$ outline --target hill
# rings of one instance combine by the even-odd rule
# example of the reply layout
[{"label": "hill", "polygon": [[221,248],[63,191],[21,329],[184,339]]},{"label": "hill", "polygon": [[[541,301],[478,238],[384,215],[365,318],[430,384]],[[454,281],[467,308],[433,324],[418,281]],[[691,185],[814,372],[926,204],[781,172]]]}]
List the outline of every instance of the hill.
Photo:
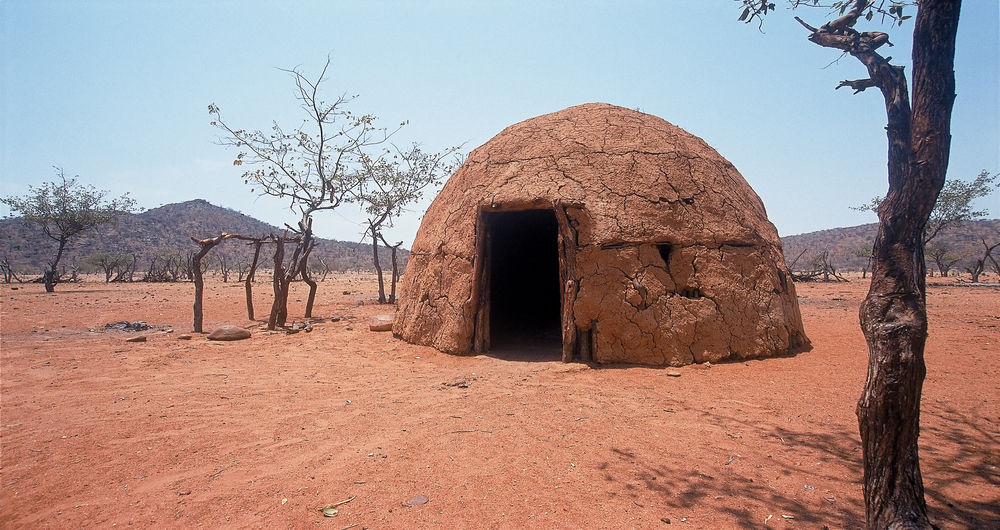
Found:
[{"label": "hill", "polygon": [[[75,265],[85,272],[98,253],[130,254],[135,256],[137,274],[173,256],[186,256],[199,248],[189,239],[214,237],[222,231],[253,236],[282,233],[283,229],[273,226],[231,209],[216,206],[204,200],[198,199],[163,206],[123,217],[117,224],[101,226],[70,242],[70,247],[61,263],[70,269]],[[13,269],[30,275],[38,273],[55,254],[56,244],[36,227],[26,225],[19,219],[0,219],[0,258],[8,259]],[[321,274],[324,260],[331,270],[372,270],[371,245],[318,238],[312,261]],[[245,243],[228,241],[212,251],[212,255],[226,259],[229,266],[238,265],[249,258],[250,251]],[[263,266],[269,264],[270,256],[264,251],[261,257]],[[408,253],[404,251],[399,258],[402,265]],[[217,259],[212,261],[212,269],[221,266]],[[388,265],[388,251],[384,261]]]},{"label": "hill", "polygon": [[[877,230],[877,224],[873,223],[851,227],[830,229],[797,235],[781,237],[786,260],[793,270],[800,270],[805,268],[824,251],[828,251],[831,263],[838,269],[859,271],[867,266],[867,258],[862,255],[863,251],[871,250]],[[946,245],[959,261],[955,265],[955,270],[960,270],[969,265],[971,260],[982,256],[983,250],[981,239],[993,244],[1000,240],[1000,220],[986,220],[970,221],[945,229],[931,242]],[[795,267],[791,263],[799,257]],[[928,256],[928,264],[932,265],[932,261]]]}]

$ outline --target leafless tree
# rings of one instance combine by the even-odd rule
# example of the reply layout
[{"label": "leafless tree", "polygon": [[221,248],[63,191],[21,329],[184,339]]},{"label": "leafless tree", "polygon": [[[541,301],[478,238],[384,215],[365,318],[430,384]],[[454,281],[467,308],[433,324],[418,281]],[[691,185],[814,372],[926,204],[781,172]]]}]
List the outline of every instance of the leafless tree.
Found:
[{"label": "leafless tree", "polygon": [[963,256],[954,251],[953,247],[945,241],[940,240],[936,240],[926,245],[925,249],[926,253],[934,262],[937,267],[939,272],[942,277],[947,277],[953,266],[961,260]]},{"label": "leafless tree", "polygon": [[984,271],[987,264],[991,262],[996,269],[997,263],[995,259],[993,258],[992,253],[997,247],[1000,247],[1000,242],[990,245],[985,240],[981,240],[985,250],[983,257],[974,260],[972,264],[965,270],[970,273],[972,283],[978,283],[981,275]]}]

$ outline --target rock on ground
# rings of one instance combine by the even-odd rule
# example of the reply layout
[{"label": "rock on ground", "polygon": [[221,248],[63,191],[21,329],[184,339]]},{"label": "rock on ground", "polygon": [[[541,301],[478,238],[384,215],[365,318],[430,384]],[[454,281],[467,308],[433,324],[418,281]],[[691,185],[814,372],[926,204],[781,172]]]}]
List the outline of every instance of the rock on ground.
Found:
[{"label": "rock on ground", "polygon": [[393,315],[380,314],[372,316],[369,321],[369,331],[391,331],[392,329],[394,319]]},{"label": "rock on ground", "polygon": [[207,337],[208,340],[227,341],[243,340],[249,338],[251,335],[250,331],[241,327],[230,325],[224,325],[212,331]]}]

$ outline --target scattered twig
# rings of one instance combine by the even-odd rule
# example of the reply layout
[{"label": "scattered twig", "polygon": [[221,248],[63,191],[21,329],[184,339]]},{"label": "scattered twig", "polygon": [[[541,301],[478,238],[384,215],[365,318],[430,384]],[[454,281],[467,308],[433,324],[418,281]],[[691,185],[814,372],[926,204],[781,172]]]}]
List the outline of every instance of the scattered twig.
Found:
[{"label": "scattered twig", "polygon": [[330,508],[335,508],[339,506],[350,502],[356,498],[356,496],[353,496],[345,500],[330,504],[324,506],[318,509],[322,510]]}]

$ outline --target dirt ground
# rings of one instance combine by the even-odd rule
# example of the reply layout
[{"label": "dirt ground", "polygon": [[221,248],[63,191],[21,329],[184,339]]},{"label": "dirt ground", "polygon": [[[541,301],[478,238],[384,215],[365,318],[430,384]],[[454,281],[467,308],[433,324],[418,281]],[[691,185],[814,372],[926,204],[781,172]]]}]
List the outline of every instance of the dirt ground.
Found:
[{"label": "dirt ground", "polygon": [[[252,328],[250,340],[228,343],[177,339],[191,328],[192,284],[105,284],[97,280],[58,287],[56,294],[45,294],[40,285],[0,285],[0,527],[100,527],[551,528],[862,528],[860,451],[854,409],[866,373],[866,352],[856,313],[868,282],[797,285],[805,326],[815,348],[793,357],[680,368],[678,378],[665,369],[630,366],[597,367],[531,359],[528,355],[457,357],[403,343],[388,334],[367,331],[367,318],[392,309],[370,303],[372,276],[352,274],[321,283],[313,332],[267,333],[260,321],[246,320],[241,284],[209,282],[206,295],[206,329],[228,323]],[[999,528],[1000,519],[1000,288],[934,284],[927,289],[931,323],[922,411],[921,462],[931,516],[943,528]],[[139,333],[104,330],[106,322],[146,320],[154,329]],[[295,285],[289,314],[301,321],[305,286]],[[269,284],[258,285],[257,313],[267,314]],[[334,517],[324,517],[318,508],[343,501]],[[147,335],[147,343],[125,342],[134,335]]]}]

